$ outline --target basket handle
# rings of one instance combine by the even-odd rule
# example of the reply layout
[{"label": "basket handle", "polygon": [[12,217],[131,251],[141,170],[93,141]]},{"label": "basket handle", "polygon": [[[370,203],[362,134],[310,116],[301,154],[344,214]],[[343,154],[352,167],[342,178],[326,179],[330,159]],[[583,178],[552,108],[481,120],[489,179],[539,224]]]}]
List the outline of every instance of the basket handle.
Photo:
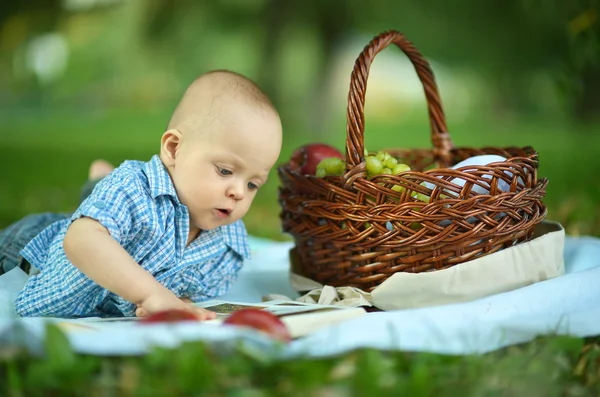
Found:
[{"label": "basket handle", "polygon": [[366,91],[366,85],[370,66],[376,55],[385,48],[392,43],[399,47],[409,58],[416,70],[418,77],[423,85],[427,101],[431,128],[431,136],[433,147],[433,153],[436,159],[440,161],[442,166],[448,166],[450,162],[450,150],[454,147],[447,130],[446,123],[433,73],[427,61],[403,34],[392,30],[380,34],[373,38],[369,44],[365,46],[355,63],[351,76],[347,112],[347,128],[346,151],[347,167],[352,168],[361,163],[364,153],[364,107]]}]

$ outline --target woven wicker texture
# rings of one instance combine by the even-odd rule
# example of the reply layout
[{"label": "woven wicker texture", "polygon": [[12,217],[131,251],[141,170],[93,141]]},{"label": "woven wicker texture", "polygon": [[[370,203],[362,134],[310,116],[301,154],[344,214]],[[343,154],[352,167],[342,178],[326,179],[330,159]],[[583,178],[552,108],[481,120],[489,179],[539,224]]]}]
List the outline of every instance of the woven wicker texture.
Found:
[{"label": "woven wicker texture", "polygon": [[[538,154],[530,147],[486,148],[455,148],[449,136],[434,76],[428,63],[410,42],[400,32],[390,31],[376,36],[364,49],[357,59],[351,74],[347,113],[346,172],[341,176],[320,177],[304,175],[287,163],[277,168],[280,181],[279,198],[283,230],[293,236],[296,246],[291,254],[293,271],[323,284],[335,286],[353,286],[370,291],[397,271],[414,273],[444,269],[497,251],[530,239],[534,226],[544,220],[547,212],[543,202],[547,180],[537,178]],[[369,68],[376,55],[390,44],[394,44],[406,54],[414,66],[425,91],[431,128],[432,149],[417,149],[389,148],[385,149],[412,169],[397,175],[379,175],[368,179],[364,151],[364,106]],[[480,154],[494,154],[506,157],[507,161],[456,169],[446,168],[466,159]],[[498,185],[502,180],[510,189],[501,190]],[[460,178],[466,182],[459,185],[454,178]]]}]

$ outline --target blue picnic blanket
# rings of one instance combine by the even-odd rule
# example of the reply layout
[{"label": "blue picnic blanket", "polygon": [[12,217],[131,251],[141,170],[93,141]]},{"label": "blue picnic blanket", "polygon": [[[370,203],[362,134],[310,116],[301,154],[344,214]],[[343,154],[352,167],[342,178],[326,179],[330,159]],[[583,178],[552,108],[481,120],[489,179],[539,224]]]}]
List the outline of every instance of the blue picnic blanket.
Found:
[{"label": "blue picnic blanket", "polygon": [[[425,351],[449,354],[485,353],[506,346],[529,341],[539,336],[555,334],[581,336],[600,336],[600,238],[566,236],[564,249],[565,275],[515,290],[468,302],[438,306],[373,313],[325,328],[282,347],[261,334],[248,330],[197,323],[168,324],[140,327],[115,323],[100,332],[68,332],[67,337],[77,352],[99,355],[137,355],[146,353],[155,346],[175,347],[186,341],[200,340],[210,344],[237,344],[241,341],[250,348],[288,358],[304,356],[318,357],[335,355],[359,348],[374,348],[386,350]],[[279,294],[294,298],[299,295],[290,287],[288,252],[293,243],[251,238],[253,257],[245,266],[232,290],[220,299],[244,302],[258,302],[265,294]],[[41,352],[47,324],[55,319],[28,318],[20,319],[10,315],[10,283],[19,284],[17,273],[0,277],[0,345],[22,345],[34,352]]]}]

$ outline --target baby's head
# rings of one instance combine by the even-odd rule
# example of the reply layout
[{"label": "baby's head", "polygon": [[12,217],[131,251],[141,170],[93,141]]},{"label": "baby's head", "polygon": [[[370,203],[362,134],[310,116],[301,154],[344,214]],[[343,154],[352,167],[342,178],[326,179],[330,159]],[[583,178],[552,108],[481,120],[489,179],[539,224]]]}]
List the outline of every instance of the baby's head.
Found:
[{"label": "baby's head", "polygon": [[266,183],[267,176],[279,157],[282,140],[282,130],[280,118],[275,108],[258,86],[246,77],[227,71],[214,71],[203,75],[194,81],[186,91],[173,114],[166,132],[162,135],[160,156],[170,175],[180,200],[190,210],[190,228],[208,230],[237,221],[246,214],[259,188]]}]

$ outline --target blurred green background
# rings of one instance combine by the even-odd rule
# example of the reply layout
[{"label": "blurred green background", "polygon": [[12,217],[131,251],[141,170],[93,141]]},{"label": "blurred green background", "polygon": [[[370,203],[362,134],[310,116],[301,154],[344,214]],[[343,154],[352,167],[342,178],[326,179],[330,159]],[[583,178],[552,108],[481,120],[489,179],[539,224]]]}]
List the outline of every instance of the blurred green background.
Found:
[{"label": "blurred green background", "polygon": [[[600,163],[600,39],[597,1],[510,0],[499,2],[469,0],[444,1],[344,0],[33,0],[3,2],[0,8],[0,229],[29,213],[74,210],[91,161],[100,157],[117,164],[126,159],[148,160],[158,149],[160,136],[182,92],[196,76],[211,69],[224,68],[243,73],[259,83],[278,107],[284,123],[284,147],[280,161],[286,161],[297,146],[316,140],[345,148],[345,122],[349,78],[356,56],[375,34],[392,28],[403,32],[433,65],[452,137],[456,146],[533,146],[540,153],[540,175],[550,178],[546,201],[550,218],[562,222],[570,234],[600,234],[598,167]],[[404,53],[391,46],[375,58],[368,81],[365,142],[370,151],[386,147],[430,147],[429,123],[423,89]],[[245,219],[249,230],[253,235],[281,239],[277,199],[278,180],[274,171]]]}]

